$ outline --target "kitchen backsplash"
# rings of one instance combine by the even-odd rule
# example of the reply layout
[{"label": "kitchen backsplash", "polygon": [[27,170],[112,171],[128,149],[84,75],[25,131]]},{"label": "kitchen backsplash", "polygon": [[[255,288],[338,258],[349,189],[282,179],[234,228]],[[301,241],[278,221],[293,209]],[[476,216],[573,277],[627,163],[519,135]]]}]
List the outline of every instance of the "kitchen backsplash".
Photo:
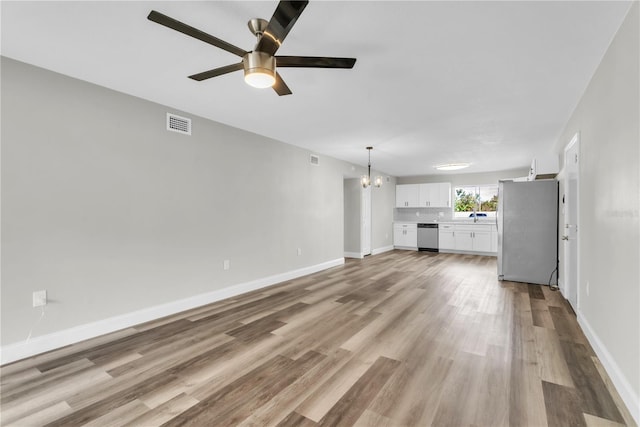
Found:
[{"label": "kitchen backsplash", "polygon": [[451,209],[441,208],[394,208],[394,221],[423,222],[444,221],[452,220],[452,213]]}]

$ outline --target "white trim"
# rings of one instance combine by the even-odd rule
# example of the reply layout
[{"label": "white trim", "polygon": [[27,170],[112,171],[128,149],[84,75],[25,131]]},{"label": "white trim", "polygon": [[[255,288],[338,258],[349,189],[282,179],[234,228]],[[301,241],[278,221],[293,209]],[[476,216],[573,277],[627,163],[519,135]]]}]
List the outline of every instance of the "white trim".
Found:
[{"label": "white trim", "polygon": [[344,264],[344,258],[338,258],[330,261],[307,267],[266,277],[168,303],[150,307],[129,313],[97,321],[41,336],[36,337],[27,342],[22,342],[5,345],[0,348],[0,364],[4,365],[18,360],[112,332],[215,302],[245,293]]},{"label": "white trim", "polygon": [[377,248],[372,250],[372,255],[375,255],[390,251],[394,250],[394,246],[392,245],[388,246],[382,247],[381,248]]},{"label": "white trim", "polygon": [[394,246],[394,249],[405,250],[419,251],[417,247],[396,246]]},{"label": "white trim", "polygon": [[354,252],[345,252],[344,255],[345,258],[353,258],[360,259],[364,258],[364,255],[362,253]]},{"label": "white trim", "polygon": [[[580,132],[578,131],[573,136],[569,143],[565,147],[563,153],[564,160],[562,172],[564,173],[564,192],[563,197],[567,194],[569,175],[569,171],[566,170],[567,160],[567,152],[577,144],[577,154],[578,158],[577,167],[575,206],[572,207],[576,210],[576,260],[575,294],[576,300],[574,309],[577,313],[580,309],[580,302],[581,298],[580,291],[581,278],[580,271],[581,258],[580,243],[581,224],[580,221],[580,186],[581,170],[580,166],[581,156]],[[563,277],[563,293],[571,305],[571,302],[568,298],[569,290],[567,287],[570,283],[568,275],[570,274],[567,267],[568,263],[567,254],[567,247],[563,245],[563,265],[558,267],[564,270]],[[565,202],[562,221],[566,225],[566,215],[567,203]],[[559,224],[559,229],[563,230],[562,224]],[[558,251],[561,249],[558,246]]]},{"label": "white trim", "polygon": [[439,253],[459,254],[468,255],[473,255],[490,256],[497,257],[497,252],[492,252],[470,251],[461,250],[449,249],[439,249]]},{"label": "white trim", "polygon": [[637,395],[613,358],[581,312],[577,312],[577,317],[578,321],[584,332],[589,342],[593,348],[614,385],[628,409],[637,424],[640,424],[640,396]]}]

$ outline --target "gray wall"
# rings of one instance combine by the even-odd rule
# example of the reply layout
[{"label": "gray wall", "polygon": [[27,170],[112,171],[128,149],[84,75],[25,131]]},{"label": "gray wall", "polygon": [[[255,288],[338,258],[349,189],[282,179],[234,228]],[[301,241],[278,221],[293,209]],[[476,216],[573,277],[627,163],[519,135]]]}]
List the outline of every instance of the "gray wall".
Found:
[{"label": "gray wall", "polygon": [[[395,205],[395,194],[396,178],[383,176],[383,186],[379,188],[372,187],[372,248],[373,254],[378,249],[385,249],[393,246],[393,213]],[[372,170],[372,176],[382,175],[380,172]]]},{"label": "gray wall", "polygon": [[344,252],[361,253],[361,226],[360,222],[361,218],[361,187],[359,179],[351,178],[353,179],[345,179],[343,187],[344,195]]},{"label": "gray wall", "polygon": [[397,177],[397,184],[410,184],[425,183],[448,182],[452,183],[452,191],[455,186],[471,184],[493,184],[503,179],[509,179],[527,176],[529,169],[528,165],[521,168],[502,171],[482,173],[450,173],[435,175],[429,175],[402,177]]},{"label": "gray wall", "polygon": [[[578,315],[602,343],[622,376],[629,384],[635,395],[635,413],[638,420],[638,397],[640,393],[640,268],[640,188],[639,71],[640,7],[636,1],[598,68],[566,127],[557,141],[557,151],[562,157],[564,148],[576,132],[580,132],[580,171],[579,212],[580,218],[579,267],[579,302]],[[590,281],[590,295],[586,295],[586,284]]]},{"label": "gray wall", "polygon": [[[2,130],[2,278],[2,345],[24,341],[41,312],[31,307],[32,291],[47,289],[51,303],[46,308],[45,319],[34,328],[34,337],[266,277],[343,258],[343,176],[364,173],[364,169],[321,155],[320,166],[309,165],[309,151],[2,57]],[[193,135],[189,137],[165,130],[165,116],[167,111],[193,118]],[[230,260],[231,270],[223,271],[224,259]],[[373,242],[386,239],[374,235]]]}]

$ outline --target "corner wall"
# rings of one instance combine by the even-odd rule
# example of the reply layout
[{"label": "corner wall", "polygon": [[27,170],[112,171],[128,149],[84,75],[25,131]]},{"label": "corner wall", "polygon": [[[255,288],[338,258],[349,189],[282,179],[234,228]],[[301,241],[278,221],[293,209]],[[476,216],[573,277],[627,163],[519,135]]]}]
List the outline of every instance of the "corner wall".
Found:
[{"label": "corner wall", "polygon": [[[636,421],[640,422],[640,247],[640,89],[639,85],[640,75],[640,3],[634,2],[624,22],[617,33],[556,145],[556,152],[563,158],[564,149],[576,132],[580,134],[579,252],[578,319],[603,364]],[[587,296],[587,283],[590,283],[590,292]]]}]

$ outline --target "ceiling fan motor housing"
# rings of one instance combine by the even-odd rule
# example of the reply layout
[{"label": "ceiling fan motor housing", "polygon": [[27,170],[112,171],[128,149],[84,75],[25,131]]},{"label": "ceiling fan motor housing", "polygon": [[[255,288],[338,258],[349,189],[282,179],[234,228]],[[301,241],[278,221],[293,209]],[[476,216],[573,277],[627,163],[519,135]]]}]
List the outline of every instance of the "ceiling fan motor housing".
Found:
[{"label": "ceiling fan motor housing", "polygon": [[271,87],[275,81],[276,69],[276,62],[275,57],[266,53],[258,51],[252,51],[244,55],[243,60],[244,72],[245,80],[251,85],[255,87]]}]

